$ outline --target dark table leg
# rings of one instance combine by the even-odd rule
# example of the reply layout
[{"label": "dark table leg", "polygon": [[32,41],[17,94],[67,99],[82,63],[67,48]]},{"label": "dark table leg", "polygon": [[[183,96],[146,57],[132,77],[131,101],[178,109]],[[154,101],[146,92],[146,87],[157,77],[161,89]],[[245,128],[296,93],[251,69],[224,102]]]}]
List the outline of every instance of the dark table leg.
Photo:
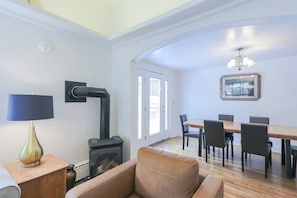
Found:
[{"label": "dark table leg", "polygon": [[285,143],[285,152],[286,164],[286,168],[287,178],[290,179],[292,178],[291,160],[291,151],[290,140],[287,140],[286,138]]},{"label": "dark table leg", "polygon": [[282,159],[281,164],[284,165],[285,165],[285,160],[286,162],[285,157],[285,140],[283,139],[281,139],[281,159],[282,157],[281,161]]},{"label": "dark table leg", "polygon": [[201,158],[202,154],[202,137],[203,139],[202,129],[199,129],[200,138],[199,139],[198,152],[198,154]]}]

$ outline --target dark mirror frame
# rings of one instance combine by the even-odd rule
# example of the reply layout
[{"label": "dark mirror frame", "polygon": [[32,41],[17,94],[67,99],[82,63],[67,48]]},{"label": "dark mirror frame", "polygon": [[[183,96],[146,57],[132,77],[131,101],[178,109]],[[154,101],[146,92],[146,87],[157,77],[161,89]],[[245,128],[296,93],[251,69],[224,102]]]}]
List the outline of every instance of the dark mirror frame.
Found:
[{"label": "dark mirror frame", "polygon": [[226,75],[225,75],[220,78],[220,93],[221,99],[226,100],[256,100],[260,99],[261,93],[261,78],[260,74],[256,73],[248,73],[244,74]]}]

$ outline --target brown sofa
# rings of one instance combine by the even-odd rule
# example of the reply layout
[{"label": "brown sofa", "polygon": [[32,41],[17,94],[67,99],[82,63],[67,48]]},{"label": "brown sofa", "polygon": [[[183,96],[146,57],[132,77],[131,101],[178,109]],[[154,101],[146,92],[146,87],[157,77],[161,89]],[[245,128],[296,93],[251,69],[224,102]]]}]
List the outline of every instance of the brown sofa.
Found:
[{"label": "brown sofa", "polygon": [[186,198],[190,197],[213,198],[211,197],[219,198],[223,197],[223,180],[219,177],[210,175],[206,176],[199,175],[199,166],[198,161],[194,158],[179,155],[149,147],[144,147],[138,150],[137,160],[131,160],[110,170],[103,174],[96,177],[73,188],[66,193],[66,198],[137,198],[141,197],[148,198]]}]

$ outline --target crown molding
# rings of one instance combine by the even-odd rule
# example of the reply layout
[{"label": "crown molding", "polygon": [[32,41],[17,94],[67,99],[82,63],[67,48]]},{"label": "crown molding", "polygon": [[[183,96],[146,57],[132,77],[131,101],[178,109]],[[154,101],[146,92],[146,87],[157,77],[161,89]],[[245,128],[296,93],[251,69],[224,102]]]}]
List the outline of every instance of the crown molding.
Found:
[{"label": "crown molding", "polygon": [[107,37],[77,24],[71,22],[63,18],[45,11],[22,1],[14,0],[1,0],[0,9],[0,14],[4,14],[18,19],[27,22],[47,28],[53,28],[73,33],[99,42],[107,46],[115,48],[144,39],[153,35],[156,35],[192,22],[198,20],[211,14],[226,10],[232,7],[240,5],[246,2],[255,1],[253,0],[195,0],[188,3],[181,7],[175,9],[160,16],[134,27],[113,36]]},{"label": "crown molding", "polygon": [[0,14],[8,16],[36,25],[41,26],[44,28],[52,28],[76,34],[90,39],[95,40],[105,45],[110,45],[109,38],[79,25],[71,22],[63,18],[50,13],[31,5],[21,1],[13,0],[1,0],[0,7]]},{"label": "crown molding", "polygon": [[181,26],[191,23],[209,15],[224,11],[236,6],[241,5],[244,3],[253,1],[255,0],[205,0],[201,1],[193,1],[181,7],[169,12],[162,15],[149,21],[129,29],[116,35],[109,37],[113,48],[120,47],[127,44],[135,42],[142,39],[156,35]]}]

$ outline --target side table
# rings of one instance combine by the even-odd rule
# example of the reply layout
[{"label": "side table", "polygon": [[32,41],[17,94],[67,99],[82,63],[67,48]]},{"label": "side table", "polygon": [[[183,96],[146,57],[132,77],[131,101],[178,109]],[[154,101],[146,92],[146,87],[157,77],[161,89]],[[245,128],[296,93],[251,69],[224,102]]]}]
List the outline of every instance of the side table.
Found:
[{"label": "side table", "polygon": [[66,169],[68,164],[60,159],[51,154],[47,154],[42,157],[40,165],[35,167],[29,168],[23,168],[20,162],[9,164],[4,166],[14,179],[21,189],[21,198],[64,198],[66,193]]}]

